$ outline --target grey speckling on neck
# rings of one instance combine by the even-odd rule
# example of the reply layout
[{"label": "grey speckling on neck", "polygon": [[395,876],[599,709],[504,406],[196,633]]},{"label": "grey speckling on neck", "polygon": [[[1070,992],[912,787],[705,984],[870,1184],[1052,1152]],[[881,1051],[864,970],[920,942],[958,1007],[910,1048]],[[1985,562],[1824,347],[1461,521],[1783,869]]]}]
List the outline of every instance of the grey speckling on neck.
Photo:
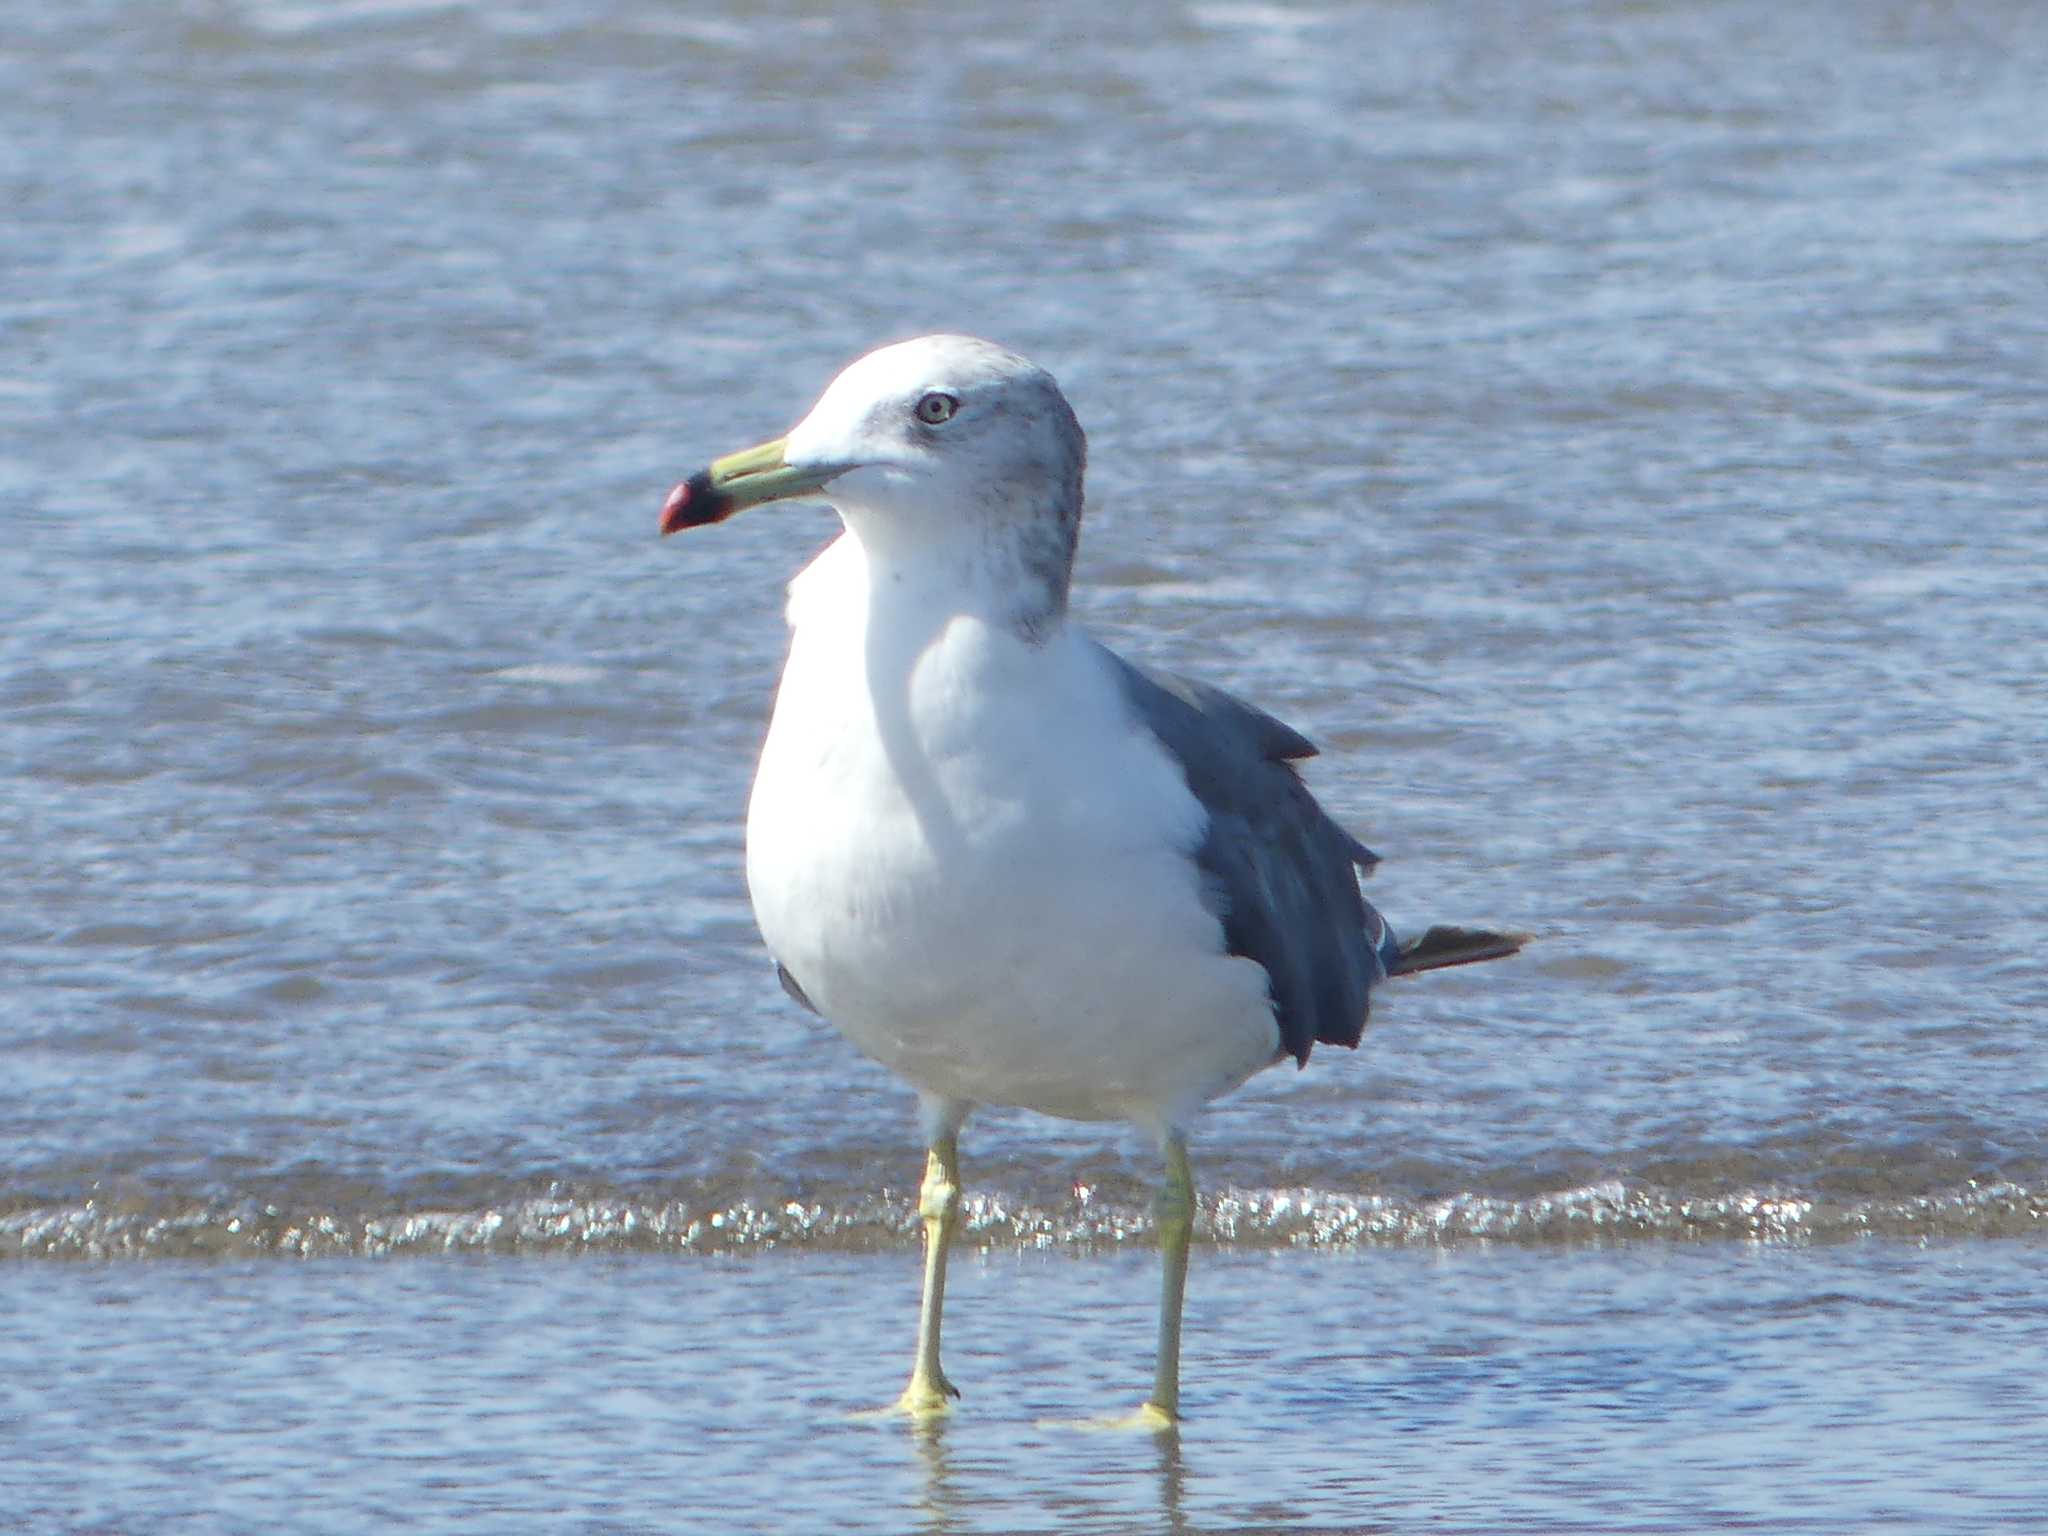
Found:
[{"label": "grey speckling on neck", "polygon": [[1017,565],[1016,578],[1021,600],[1014,622],[1020,634],[1030,643],[1041,644],[1066,611],[1084,506],[1086,437],[1070,406],[1049,376],[1043,376],[1045,386],[1031,403],[1046,415],[1051,431],[1019,434],[1019,440],[1037,449],[1015,467],[1015,475],[990,484],[992,498],[1013,487],[1020,491],[984,526],[1003,529]]}]

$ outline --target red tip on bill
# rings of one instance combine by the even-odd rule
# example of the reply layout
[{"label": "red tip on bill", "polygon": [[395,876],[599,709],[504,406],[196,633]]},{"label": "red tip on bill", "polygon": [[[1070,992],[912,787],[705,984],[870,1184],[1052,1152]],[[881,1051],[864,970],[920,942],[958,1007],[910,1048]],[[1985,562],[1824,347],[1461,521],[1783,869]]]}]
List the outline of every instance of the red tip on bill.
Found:
[{"label": "red tip on bill", "polygon": [[663,537],[691,524],[689,508],[693,493],[691,483],[686,480],[675,485],[664,502],[658,530]]}]

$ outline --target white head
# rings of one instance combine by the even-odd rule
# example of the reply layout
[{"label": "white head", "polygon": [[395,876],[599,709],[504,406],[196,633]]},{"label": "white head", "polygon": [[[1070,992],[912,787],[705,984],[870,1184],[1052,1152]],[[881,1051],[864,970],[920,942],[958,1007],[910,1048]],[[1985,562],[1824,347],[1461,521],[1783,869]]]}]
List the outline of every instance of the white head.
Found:
[{"label": "white head", "polygon": [[1018,620],[1030,629],[1064,610],[1081,512],[1086,439],[1052,376],[1015,353],[971,337],[938,334],[887,346],[860,358],[836,377],[807,416],[782,439],[723,458],[675,488],[663,512],[662,532],[721,520],[739,509],[770,500],[817,495],[830,502],[872,558],[962,561],[1019,590]]}]

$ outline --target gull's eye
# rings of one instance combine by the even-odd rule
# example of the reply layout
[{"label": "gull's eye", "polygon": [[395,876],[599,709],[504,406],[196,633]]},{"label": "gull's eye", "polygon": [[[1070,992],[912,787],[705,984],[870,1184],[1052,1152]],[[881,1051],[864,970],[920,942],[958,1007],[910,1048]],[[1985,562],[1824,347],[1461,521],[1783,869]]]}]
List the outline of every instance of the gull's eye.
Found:
[{"label": "gull's eye", "polygon": [[959,405],[957,397],[942,392],[934,391],[923,395],[916,403],[915,413],[919,420],[929,425],[938,425],[949,421],[957,412]]}]

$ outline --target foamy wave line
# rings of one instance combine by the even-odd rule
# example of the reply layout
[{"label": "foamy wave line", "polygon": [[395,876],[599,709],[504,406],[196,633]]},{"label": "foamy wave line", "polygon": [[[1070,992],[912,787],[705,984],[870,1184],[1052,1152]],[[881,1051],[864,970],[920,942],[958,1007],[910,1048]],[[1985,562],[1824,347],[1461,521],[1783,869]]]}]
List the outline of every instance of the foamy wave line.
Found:
[{"label": "foamy wave line", "polygon": [[[448,1253],[719,1252],[775,1249],[870,1250],[913,1245],[920,1229],[913,1202],[881,1195],[835,1207],[799,1202],[655,1203],[549,1194],[516,1198],[480,1209],[364,1213],[151,1199],[34,1206],[0,1215],[0,1258],[201,1258],[375,1256]],[[1197,1236],[1224,1247],[1341,1249],[1505,1243],[1532,1246],[1574,1246],[1614,1242],[1736,1240],[1794,1243],[1840,1241],[1869,1236],[1911,1240],[2026,1236],[2048,1232],[2048,1194],[2006,1182],[1977,1182],[1937,1195],[1851,1201],[1766,1191],[1691,1195],[1615,1180],[1522,1199],[1466,1193],[1437,1200],[1355,1196],[1309,1190],[1225,1191],[1202,1202]],[[1145,1208],[1098,1203],[1082,1188],[1058,1208],[1010,1207],[999,1196],[975,1195],[964,1203],[963,1242],[984,1249],[1092,1251],[1151,1241],[1153,1221]]]}]

